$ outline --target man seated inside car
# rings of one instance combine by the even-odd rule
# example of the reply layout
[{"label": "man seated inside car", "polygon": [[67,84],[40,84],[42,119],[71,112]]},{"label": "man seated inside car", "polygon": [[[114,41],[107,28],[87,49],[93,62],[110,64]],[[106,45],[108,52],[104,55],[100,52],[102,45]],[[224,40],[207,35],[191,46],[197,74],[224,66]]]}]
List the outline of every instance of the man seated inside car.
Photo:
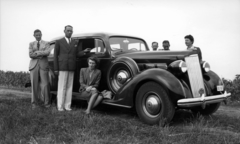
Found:
[{"label": "man seated inside car", "polygon": [[79,92],[80,92],[82,97],[85,97],[88,101],[88,106],[85,112],[87,114],[89,114],[92,108],[93,108],[99,104],[103,98],[99,93],[98,88],[101,77],[101,71],[97,69],[98,63],[99,65],[99,60],[95,57],[89,57],[88,60],[88,68],[82,68],[80,72],[80,87]]}]

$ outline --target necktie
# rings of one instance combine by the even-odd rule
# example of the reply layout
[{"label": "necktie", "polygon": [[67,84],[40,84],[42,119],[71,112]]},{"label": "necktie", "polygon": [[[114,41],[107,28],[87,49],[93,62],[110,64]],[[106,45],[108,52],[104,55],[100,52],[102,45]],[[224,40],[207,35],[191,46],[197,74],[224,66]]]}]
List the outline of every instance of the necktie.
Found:
[{"label": "necktie", "polygon": [[40,44],[38,40],[37,47],[39,51]]},{"label": "necktie", "polygon": [[70,39],[70,38],[68,38],[69,42],[69,46],[71,42]]}]

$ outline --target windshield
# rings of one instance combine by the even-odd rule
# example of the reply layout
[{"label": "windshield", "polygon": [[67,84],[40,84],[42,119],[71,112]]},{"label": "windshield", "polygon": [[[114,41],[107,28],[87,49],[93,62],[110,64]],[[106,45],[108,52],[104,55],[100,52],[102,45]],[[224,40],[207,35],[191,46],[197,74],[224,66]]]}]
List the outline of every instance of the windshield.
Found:
[{"label": "windshield", "polygon": [[139,39],[130,38],[126,37],[111,37],[109,40],[112,52],[113,51],[130,51],[128,50],[133,51],[147,51],[147,46],[146,48],[145,42]]}]

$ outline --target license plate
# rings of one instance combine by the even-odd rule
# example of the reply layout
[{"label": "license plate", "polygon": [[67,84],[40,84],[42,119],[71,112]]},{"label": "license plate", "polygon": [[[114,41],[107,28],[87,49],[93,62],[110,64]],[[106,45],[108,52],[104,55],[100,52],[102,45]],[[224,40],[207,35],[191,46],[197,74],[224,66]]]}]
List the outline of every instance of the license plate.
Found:
[{"label": "license plate", "polygon": [[217,91],[223,91],[223,85],[218,85],[217,87]]}]

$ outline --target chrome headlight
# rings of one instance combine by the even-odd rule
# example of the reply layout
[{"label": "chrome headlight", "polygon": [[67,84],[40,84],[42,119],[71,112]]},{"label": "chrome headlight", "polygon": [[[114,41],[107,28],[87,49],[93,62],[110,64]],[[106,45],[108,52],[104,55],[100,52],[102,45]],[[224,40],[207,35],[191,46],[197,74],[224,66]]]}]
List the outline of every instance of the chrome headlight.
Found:
[{"label": "chrome headlight", "polygon": [[181,60],[179,60],[172,62],[169,66],[170,70],[175,73],[177,72],[178,73],[185,73],[187,70],[187,66],[185,62]]},{"label": "chrome headlight", "polygon": [[179,65],[179,67],[183,74],[184,73],[187,71],[187,66],[185,62],[183,61],[181,61]]},{"label": "chrome headlight", "polygon": [[210,64],[207,62],[203,62],[202,67],[204,71],[205,72],[209,72],[210,70]]}]

